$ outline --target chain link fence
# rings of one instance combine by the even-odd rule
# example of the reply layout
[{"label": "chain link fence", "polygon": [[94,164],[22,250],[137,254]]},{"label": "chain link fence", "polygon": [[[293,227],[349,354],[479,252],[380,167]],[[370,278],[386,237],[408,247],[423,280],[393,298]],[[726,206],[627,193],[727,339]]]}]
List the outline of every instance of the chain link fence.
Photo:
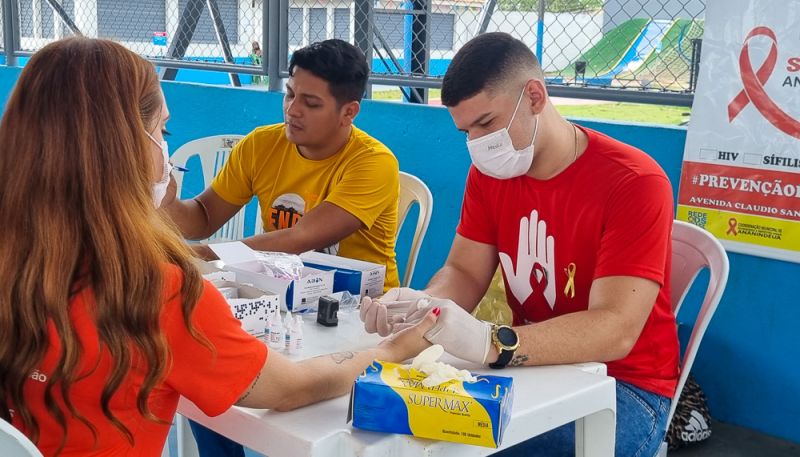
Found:
[{"label": "chain link fence", "polygon": [[323,39],[339,38],[358,45],[373,63],[372,83],[404,87],[405,99],[424,103],[428,92],[419,88],[437,88],[454,54],[470,39],[483,32],[504,31],[522,40],[539,56],[550,87],[577,96],[600,89],[612,94],[629,93],[659,93],[666,96],[692,95],[703,30],[705,0],[134,0],[0,0],[5,5],[16,1],[19,36],[18,51],[31,53],[51,41],[74,33],[113,39],[164,67],[213,69],[256,75],[252,82],[263,84],[267,55],[274,52],[277,60],[272,72],[286,78],[289,57],[294,50]]},{"label": "chain link fence", "polygon": [[[0,50],[0,54],[5,53],[5,37],[4,33],[5,23],[5,10],[4,12],[5,5],[0,2]],[[4,59],[1,56],[0,59]]]},{"label": "chain link fence", "polygon": [[[379,82],[437,87],[454,54],[468,41],[479,33],[497,31],[507,32],[525,42],[538,55],[550,87],[562,88],[623,90],[677,95],[692,94],[703,29],[705,0],[432,0],[384,0],[347,2],[340,0],[290,0],[288,15],[288,45],[291,50],[325,38],[342,38],[357,44],[373,61],[373,79]],[[415,101],[412,92],[405,92],[405,98]]]},{"label": "chain link fence", "polygon": [[544,16],[545,27],[543,65],[552,84],[578,85],[673,92],[693,92],[694,76],[692,72],[699,55],[699,41],[703,32],[705,2],[701,0],[590,0],[558,1],[552,0]]},{"label": "chain link fence", "polygon": [[[51,41],[75,34],[110,39],[119,42],[135,52],[164,65],[180,62],[190,62],[248,67],[254,67],[250,73],[262,72],[263,14],[263,0],[17,0],[13,0],[17,4],[19,39],[18,48],[23,54],[33,52]],[[213,66],[200,65],[196,68],[214,69]]]}]

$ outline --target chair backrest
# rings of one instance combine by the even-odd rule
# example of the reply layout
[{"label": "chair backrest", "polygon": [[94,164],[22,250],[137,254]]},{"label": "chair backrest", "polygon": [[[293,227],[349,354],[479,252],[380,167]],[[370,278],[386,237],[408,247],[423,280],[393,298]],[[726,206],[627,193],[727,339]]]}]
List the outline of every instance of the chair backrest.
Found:
[{"label": "chair backrest", "polygon": [[[226,134],[206,137],[194,140],[184,144],[172,154],[171,159],[173,164],[185,167],[191,157],[196,156],[200,158],[204,182],[204,186],[208,187],[213,179],[221,170],[230,155],[232,148],[245,136],[236,134]],[[208,239],[210,240],[218,239],[237,240],[244,237],[244,227],[245,209],[244,207]],[[173,173],[176,180],[179,198],[182,187],[183,173],[177,171]],[[193,173],[196,171],[191,169],[189,173]]]},{"label": "chair backrest", "polygon": [[399,176],[400,186],[400,191],[398,207],[398,235],[404,223],[410,209],[415,201],[419,206],[419,213],[414,234],[412,241],[404,274],[401,285],[406,287],[410,285],[421,246],[429,224],[433,207],[433,197],[429,189],[421,179],[404,172],[400,172]]},{"label": "chair backrest", "polygon": [[694,361],[701,341],[715,311],[726,286],[729,270],[729,262],[725,249],[717,239],[708,232],[692,224],[677,220],[673,222],[672,239],[672,264],[671,273],[672,307],[676,316],[692,284],[700,271],[704,268],[709,268],[709,283],[688,342],[683,353],[679,380],[669,413],[667,424],[671,422],[679,398]]},{"label": "chair backrest", "polygon": [[29,439],[12,425],[0,418],[0,456],[21,456],[42,457],[41,453]]}]

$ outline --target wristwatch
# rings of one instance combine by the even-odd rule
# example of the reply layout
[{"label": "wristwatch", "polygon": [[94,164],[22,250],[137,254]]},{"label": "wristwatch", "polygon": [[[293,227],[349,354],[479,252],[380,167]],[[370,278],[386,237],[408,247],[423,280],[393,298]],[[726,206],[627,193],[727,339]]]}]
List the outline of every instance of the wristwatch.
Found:
[{"label": "wristwatch", "polygon": [[491,337],[493,343],[498,350],[499,356],[496,362],[488,364],[490,368],[497,369],[504,368],[512,359],[514,352],[519,348],[519,339],[517,334],[512,327],[505,325],[493,325]]}]

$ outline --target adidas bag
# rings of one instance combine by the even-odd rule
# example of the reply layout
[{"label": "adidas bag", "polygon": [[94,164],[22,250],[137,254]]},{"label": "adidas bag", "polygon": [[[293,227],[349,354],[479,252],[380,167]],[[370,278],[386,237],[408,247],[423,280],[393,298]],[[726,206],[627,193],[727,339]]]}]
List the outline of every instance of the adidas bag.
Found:
[{"label": "adidas bag", "polygon": [[687,379],[679,399],[674,415],[667,431],[666,439],[670,451],[708,439],[711,435],[710,418],[706,397],[691,373]]}]

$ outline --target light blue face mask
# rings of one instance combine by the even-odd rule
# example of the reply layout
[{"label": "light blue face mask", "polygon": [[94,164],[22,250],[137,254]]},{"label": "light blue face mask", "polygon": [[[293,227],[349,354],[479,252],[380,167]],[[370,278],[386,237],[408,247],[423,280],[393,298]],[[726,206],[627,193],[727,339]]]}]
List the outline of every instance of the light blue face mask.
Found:
[{"label": "light blue face mask", "polygon": [[473,140],[467,141],[467,146],[473,163],[479,171],[486,175],[499,179],[508,179],[524,175],[530,168],[534,155],[534,143],[538,129],[538,115],[530,145],[520,150],[515,149],[508,130],[514,120],[525,91],[523,87],[508,126]]}]

